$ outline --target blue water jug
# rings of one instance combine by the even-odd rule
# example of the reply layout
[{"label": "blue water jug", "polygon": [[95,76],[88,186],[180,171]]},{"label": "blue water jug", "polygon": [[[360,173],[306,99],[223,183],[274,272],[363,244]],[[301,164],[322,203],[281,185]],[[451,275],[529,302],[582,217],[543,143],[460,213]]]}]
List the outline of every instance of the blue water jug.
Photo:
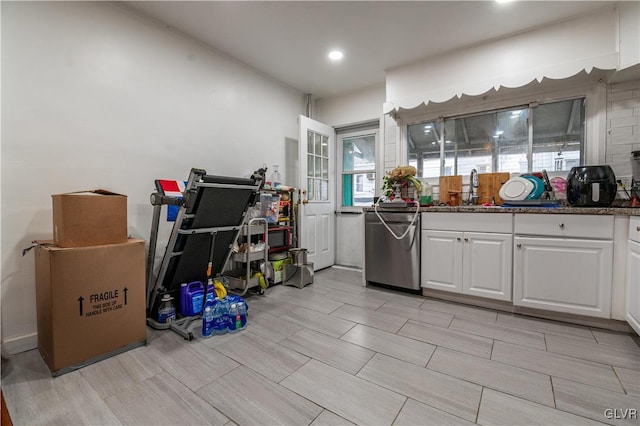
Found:
[{"label": "blue water jug", "polygon": [[[193,316],[201,314],[203,309],[204,289],[205,288],[203,283],[199,281],[195,281],[190,283],[183,283],[181,286],[181,301],[180,305],[182,316]],[[215,291],[213,285],[209,285],[207,296],[207,301],[213,302],[215,297]]]}]

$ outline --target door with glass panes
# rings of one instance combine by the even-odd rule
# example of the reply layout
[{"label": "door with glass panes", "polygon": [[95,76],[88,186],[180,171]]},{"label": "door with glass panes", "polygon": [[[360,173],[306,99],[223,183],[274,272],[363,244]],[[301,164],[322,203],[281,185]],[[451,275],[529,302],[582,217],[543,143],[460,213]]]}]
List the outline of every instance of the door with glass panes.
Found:
[{"label": "door with glass panes", "polygon": [[308,250],[308,261],[313,263],[316,270],[332,266],[335,261],[335,244],[334,240],[335,226],[335,185],[334,181],[335,167],[333,163],[334,129],[329,126],[301,115],[299,119],[299,148],[300,182],[303,195],[299,211],[299,246]]}]

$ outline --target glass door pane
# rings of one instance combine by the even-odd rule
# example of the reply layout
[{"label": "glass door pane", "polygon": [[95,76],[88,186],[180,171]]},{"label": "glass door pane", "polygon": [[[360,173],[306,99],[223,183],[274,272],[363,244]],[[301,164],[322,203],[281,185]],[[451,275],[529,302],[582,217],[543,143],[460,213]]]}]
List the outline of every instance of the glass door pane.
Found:
[{"label": "glass door pane", "polygon": [[329,201],[329,156],[328,137],[319,133],[308,131],[307,138],[307,167],[308,201]]}]

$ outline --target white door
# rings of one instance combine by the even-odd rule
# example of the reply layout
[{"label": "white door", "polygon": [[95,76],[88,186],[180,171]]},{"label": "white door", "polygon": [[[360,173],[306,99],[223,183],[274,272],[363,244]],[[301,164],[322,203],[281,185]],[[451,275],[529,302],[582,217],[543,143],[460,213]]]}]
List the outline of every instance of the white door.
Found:
[{"label": "white door", "polygon": [[526,237],[515,237],[514,262],[513,305],[515,305],[581,315],[610,318],[611,305],[613,241]]},{"label": "white door", "polygon": [[421,264],[422,268],[421,275],[421,287],[447,291],[458,293],[462,293],[462,258],[463,254],[462,239],[463,232],[423,230],[422,235]]},{"label": "white door", "polygon": [[464,236],[463,265],[463,293],[488,298],[508,301],[512,301],[512,235],[496,233],[478,233],[466,232]]},{"label": "white door", "polygon": [[335,261],[335,244],[334,240],[335,226],[335,188],[334,177],[335,173],[334,158],[334,131],[332,127],[300,115],[298,120],[299,124],[299,148],[300,186],[302,190],[302,200],[299,211],[299,247],[308,249],[308,261],[313,262],[315,271],[333,265]]}]

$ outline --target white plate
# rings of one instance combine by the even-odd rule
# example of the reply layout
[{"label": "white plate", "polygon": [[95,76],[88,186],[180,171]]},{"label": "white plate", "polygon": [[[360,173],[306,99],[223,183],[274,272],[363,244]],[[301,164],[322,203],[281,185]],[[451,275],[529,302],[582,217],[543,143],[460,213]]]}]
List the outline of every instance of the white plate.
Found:
[{"label": "white plate", "polygon": [[503,184],[499,192],[500,197],[504,200],[508,200],[513,201],[515,200],[520,201],[525,199],[532,191],[534,189],[534,185],[532,181],[528,179],[520,177],[513,177]]}]

